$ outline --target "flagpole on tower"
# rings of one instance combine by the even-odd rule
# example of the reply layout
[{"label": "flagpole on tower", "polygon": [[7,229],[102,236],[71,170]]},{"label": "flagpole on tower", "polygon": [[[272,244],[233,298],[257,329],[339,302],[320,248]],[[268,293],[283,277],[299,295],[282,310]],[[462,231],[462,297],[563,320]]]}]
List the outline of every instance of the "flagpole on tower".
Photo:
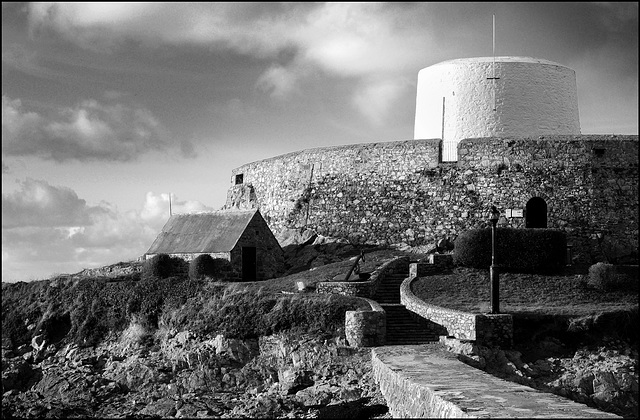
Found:
[{"label": "flagpole on tower", "polygon": [[491,15],[493,16],[492,22],[493,24],[493,66],[492,64],[493,69],[493,73],[492,77],[493,81],[493,111],[496,111],[496,106],[495,85],[496,76],[495,71],[495,55],[496,57],[495,50],[495,15]]},{"label": "flagpole on tower", "polygon": [[493,50],[492,73],[492,77],[487,77],[487,80],[492,80],[492,89],[493,107],[493,111],[496,111],[496,88],[495,81],[500,77],[496,77],[496,73],[495,62],[496,58],[495,47],[495,15],[493,15]]}]

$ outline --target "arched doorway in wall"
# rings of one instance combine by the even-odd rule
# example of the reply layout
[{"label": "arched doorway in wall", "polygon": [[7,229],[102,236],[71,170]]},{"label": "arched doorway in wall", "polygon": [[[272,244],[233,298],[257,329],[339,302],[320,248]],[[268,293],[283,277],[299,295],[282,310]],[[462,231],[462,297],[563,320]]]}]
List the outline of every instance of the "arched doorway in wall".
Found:
[{"label": "arched doorway in wall", "polygon": [[547,228],[547,205],[544,199],[539,197],[533,197],[526,203],[525,224],[525,228]]}]

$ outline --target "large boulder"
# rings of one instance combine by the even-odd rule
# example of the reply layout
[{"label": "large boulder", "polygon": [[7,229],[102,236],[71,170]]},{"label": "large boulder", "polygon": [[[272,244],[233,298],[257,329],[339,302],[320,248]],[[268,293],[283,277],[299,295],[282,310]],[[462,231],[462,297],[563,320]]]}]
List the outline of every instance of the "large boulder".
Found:
[{"label": "large boulder", "polygon": [[86,373],[77,371],[67,372],[63,372],[59,369],[51,369],[44,374],[42,378],[33,388],[44,400],[57,401],[67,405],[84,406],[91,404],[92,396],[87,390],[91,388],[92,384],[88,381]]},{"label": "large boulder", "polygon": [[292,245],[296,245],[303,246],[308,245],[314,242],[318,236],[316,232],[312,230],[301,228],[303,229],[293,229],[285,228],[277,235],[277,239],[279,243],[282,248]]},{"label": "large boulder", "polygon": [[320,406],[324,406],[330,403],[339,391],[338,387],[332,386],[325,384],[314,385],[296,392],[295,395],[298,402],[306,407]]},{"label": "large boulder", "polygon": [[138,390],[146,387],[156,382],[159,375],[155,369],[147,365],[144,360],[134,356],[121,362],[115,361],[107,363],[102,377],[116,382],[130,390]]},{"label": "large boulder", "polygon": [[313,377],[314,375],[312,371],[289,368],[277,371],[280,385],[280,389],[288,394],[294,394],[301,390],[314,385]]},{"label": "large boulder", "polygon": [[232,360],[236,361],[241,364],[244,365],[259,353],[258,343],[257,340],[247,340],[229,339],[219,334],[212,340],[207,341],[215,350],[215,355],[225,355]]}]

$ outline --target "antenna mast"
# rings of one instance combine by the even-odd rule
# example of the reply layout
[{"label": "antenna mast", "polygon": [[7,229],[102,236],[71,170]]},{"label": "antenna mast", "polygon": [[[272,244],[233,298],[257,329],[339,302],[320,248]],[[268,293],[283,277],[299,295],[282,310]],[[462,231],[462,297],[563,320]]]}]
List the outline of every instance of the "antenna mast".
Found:
[{"label": "antenna mast", "polygon": [[172,208],[171,195],[172,195],[170,192],[169,196],[169,200],[170,214],[170,218],[172,215]]}]

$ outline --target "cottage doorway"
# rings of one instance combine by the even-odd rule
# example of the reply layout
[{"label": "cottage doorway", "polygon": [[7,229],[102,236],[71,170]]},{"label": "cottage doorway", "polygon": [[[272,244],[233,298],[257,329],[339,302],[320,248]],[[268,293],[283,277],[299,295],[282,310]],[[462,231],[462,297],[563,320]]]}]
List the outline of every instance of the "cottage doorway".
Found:
[{"label": "cottage doorway", "polygon": [[256,281],[257,275],[257,268],[256,247],[242,247],[242,281]]},{"label": "cottage doorway", "polygon": [[544,199],[537,197],[533,197],[527,202],[526,207],[526,212],[525,216],[526,220],[526,228],[547,228],[547,205]]}]

